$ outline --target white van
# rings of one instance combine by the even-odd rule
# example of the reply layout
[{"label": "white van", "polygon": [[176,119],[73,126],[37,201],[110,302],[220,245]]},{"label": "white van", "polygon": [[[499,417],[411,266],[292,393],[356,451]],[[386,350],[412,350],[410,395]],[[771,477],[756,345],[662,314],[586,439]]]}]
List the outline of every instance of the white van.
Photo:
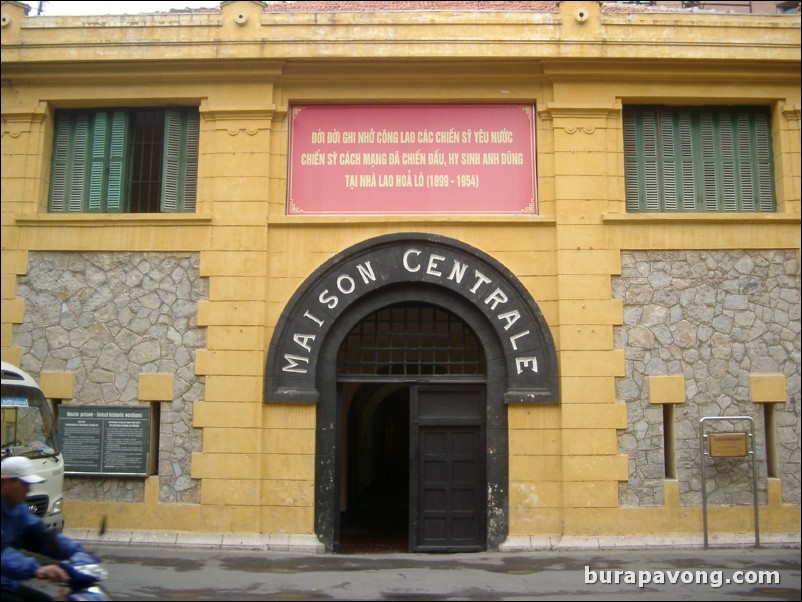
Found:
[{"label": "white van", "polygon": [[31,485],[27,501],[32,512],[41,517],[48,527],[61,531],[64,525],[64,516],[62,511],[63,497],[64,462],[58,447],[57,426],[53,414],[53,409],[36,382],[29,374],[6,362],[2,362],[2,458],[13,456],[23,456],[29,458],[36,467],[36,474],[45,479],[45,482]]}]

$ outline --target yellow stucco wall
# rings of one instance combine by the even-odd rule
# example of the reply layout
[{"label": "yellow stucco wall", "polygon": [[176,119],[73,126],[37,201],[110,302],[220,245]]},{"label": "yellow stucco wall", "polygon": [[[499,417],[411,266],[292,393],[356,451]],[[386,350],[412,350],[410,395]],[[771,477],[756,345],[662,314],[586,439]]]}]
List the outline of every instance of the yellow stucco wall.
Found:
[{"label": "yellow stucco wall", "polygon": [[[683,534],[701,532],[701,509],[681,507],[676,482],[666,481],[665,505],[651,508],[619,508],[618,485],[627,479],[627,457],[619,453],[616,432],[627,427],[626,407],[616,399],[615,379],[624,376],[624,351],[614,347],[613,328],[623,322],[621,302],[612,298],[611,279],[620,273],[622,249],[800,249],[800,20],[798,16],[600,13],[599,2],[569,2],[553,13],[262,13],[258,2],[230,2],[219,13],[120,17],[26,17],[19,3],[3,2],[2,263],[2,358],[19,363],[26,350],[13,346],[13,326],[22,323],[26,304],[16,293],[17,279],[25,275],[29,251],[192,251],[200,253],[201,276],[209,281],[209,298],[198,306],[198,324],[207,329],[207,348],[197,352],[195,370],[205,381],[205,397],[194,403],[194,427],[203,430],[203,450],[192,456],[192,477],[202,481],[200,504],[160,503],[157,477],[148,478],[143,503],[66,502],[69,526],[92,527],[99,513],[107,515],[113,528],[225,533],[314,534],[315,405],[263,404],[265,355],[275,326],[293,292],[319,265],[349,246],[382,234],[415,230],[456,238],[485,251],[510,269],[532,293],[552,330],[559,357],[561,404],[509,407],[509,536]],[[539,214],[535,217],[418,216],[313,217],[285,215],[289,102],[522,102],[536,105]],[[625,212],[621,107],[626,102],[685,104],[764,104],[772,107],[778,213],[750,215],[632,215]],[[198,211],[190,215],[54,215],[46,212],[54,108],[158,103],[197,102],[201,117]],[[772,480],[768,505],[760,508],[763,531],[800,532],[799,505],[784,504]],[[715,508],[711,530],[750,532],[752,507]],[[576,20],[577,10],[587,10],[588,20]]]}]

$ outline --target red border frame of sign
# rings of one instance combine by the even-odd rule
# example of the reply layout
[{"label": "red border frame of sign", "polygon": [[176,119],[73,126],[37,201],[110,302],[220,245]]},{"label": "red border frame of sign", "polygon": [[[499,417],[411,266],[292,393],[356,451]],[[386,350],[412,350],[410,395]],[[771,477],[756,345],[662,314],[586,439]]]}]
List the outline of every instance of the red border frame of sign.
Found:
[{"label": "red border frame of sign", "polygon": [[[534,104],[443,104],[366,105],[350,104],[299,104],[290,106],[288,169],[288,191],[286,209],[287,215],[396,215],[400,214],[537,215],[537,206]],[[381,178],[392,178],[391,165],[372,166],[370,174],[361,174],[363,180],[379,179],[374,187],[348,187],[340,178],[347,177],[337,159],[351,151],[360,158],[357,140],[342,142],[346,134],[356,135],[357,120],[366,127],[358,133],[375,132],[380,124],[384,124],[380,131],[408,134],[434,131],[425,128],[416,132],[402,129],[397,116],[432,124],[442,132],[489,134],[491,130],[466,128],[466,121],[473,123],[477,112],[494,111],[485,122],[498,120],[499,112],[520,109],[526,118],[524,142],[515,141],[511,157],[522,164],[470,166],[483,173],[476,175],[476,190],[466,187],[459,188],[457,182],[467,181],[464,174],[455,172],[457,165],[438,164],[437,168],[442,175],[422,172],[431,165],[414,166],[420,175],[422,185],[400,190],[395,186],[381,187]],[[374,143],[371,149],[398,154],[405,144],[410,155],[417,151],[428,157],[441,153],[445,158],[444,149],[457,143],[417,141],[391,141]],[[504,128],[495,132],[510,132],[511,145],[524,129],[510,117],[501,114]],[[483,157],[479,142],[458,145],[456,155],[471,154]],[[301,143],[299,116],[307,117],[314,115],[314,120],[304,124],[303,135],[311,140]],[[430,177],[445,182],[445,188],[428,187]],[[498,150],[504,142],[488,142]],[[337,128],[322,130],[330,123],[337,123]],[[316,142],[311,139],[313,130],[320,134]],[[337,141],[326,139],[335,134],[341,138]],[[360,184],[356,176],[351,176],[353,184]],[[405,170],[408,165],[397,165],[397,170]],[[301,164],[302,155],[308,160],[306,165]],[[451,176],[448,183],[444,179],[446,175]],[[365,164],[355,166],[364,170]],[[327,163],[333,157],[334,164]]]}]

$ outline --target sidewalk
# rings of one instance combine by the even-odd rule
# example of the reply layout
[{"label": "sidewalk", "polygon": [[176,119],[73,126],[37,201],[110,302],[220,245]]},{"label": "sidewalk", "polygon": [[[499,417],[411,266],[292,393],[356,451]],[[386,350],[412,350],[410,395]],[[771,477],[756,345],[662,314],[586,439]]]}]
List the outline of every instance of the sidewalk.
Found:
[{"label": "sidewalk", "polygon": [[326,554],[265,549],[263,543],[238,541],[239,547],[222,544],[222,538],[195,539],[195,546],[131,543],[144,537],[128,535],[128,543],[88,542],[87,546],[100,555],[110,575],[106,585],[116,601],[183,600],[526,600],[532,599],[613,601],[624,600],[799,600],[801,594],[799,541],[795,547],[725,547],[702,549],[699,544],[692,548],[656,546],[645,549],[553,548],[527,552],[485,552],[473,554]]},{"label": "sidewalk", "polygon": [[[103,535],[99,535],[96,529],[65,529],[64,533],[69,537],[91,545],[99,543],[109,544],[193,547],[220,549],[266,550],[303,553],[324,553],[323,547],[314,535],[264,535],[243,533],[225,534],[187,532],[107,530]],[[555,537],[516,536],[508,538],[498,551],[514,553],[557,550],[575,551],[682,548],[687,549],[703,549],[704,537],[702,533],[694,536],[573,537],[569,536]],[[755,547],[755,536],[751,534],[709,534],[709,548],[742,548]],[[800,535],[796,533],[768,533],[760,535],[760,548],[800,548]]]}]

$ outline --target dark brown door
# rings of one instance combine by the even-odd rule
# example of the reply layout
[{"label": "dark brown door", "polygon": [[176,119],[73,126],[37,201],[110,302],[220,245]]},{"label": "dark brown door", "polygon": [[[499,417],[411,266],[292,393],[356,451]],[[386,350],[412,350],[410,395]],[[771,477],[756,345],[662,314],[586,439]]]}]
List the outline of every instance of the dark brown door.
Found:
[{"label": "dark brown door", "polygon": [[410,539],[412,551],[466,552],[486,550],[486,482],[485,409],[484,388],[480,386],[414,387],[412,442],[413,460],[411,475],[411,506]]}]

